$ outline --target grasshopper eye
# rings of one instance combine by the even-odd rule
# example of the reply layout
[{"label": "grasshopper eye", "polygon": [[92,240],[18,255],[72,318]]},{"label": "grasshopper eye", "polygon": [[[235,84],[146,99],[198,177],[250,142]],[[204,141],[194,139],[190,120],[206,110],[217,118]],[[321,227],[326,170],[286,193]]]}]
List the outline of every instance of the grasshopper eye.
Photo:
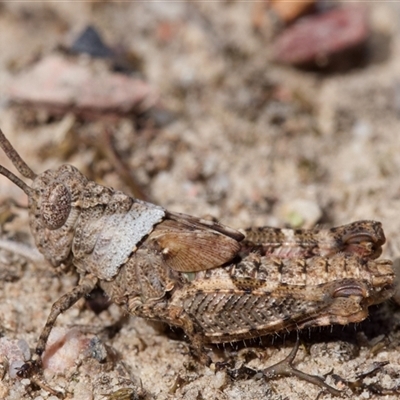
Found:
[{"label": "grasshopper eye", "polygon": [[59,183],[54,186],[49,187],[45,194],[43,196],[41,207],[42,219],[45,225],[48,229],[53,230],[60,228],[66,221],[70,213],[71,209],[71,195],[67,187],[63,183]]}]

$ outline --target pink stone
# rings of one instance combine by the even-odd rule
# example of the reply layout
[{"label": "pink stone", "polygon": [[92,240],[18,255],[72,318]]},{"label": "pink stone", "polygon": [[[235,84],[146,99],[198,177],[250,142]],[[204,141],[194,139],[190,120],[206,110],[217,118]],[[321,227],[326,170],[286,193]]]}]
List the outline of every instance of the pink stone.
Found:
[{"label": "pink stone", "polygon": [[321,14],[303,18],[293,25],[282,32],[275,40],[273,46],[273,56],[274,60],[281,63],[301,66],[309,64],[321,64],[321,61],[328,65],[330,57],[360,46],[364,44],[368,38],[369,34],[368,17],[366,8],[361,5],[343,7],[325,12]]},{"label": "pink stone", "polygon": [[143,111],[155,105],[159,100],[158,93],[142,80],[130,77],[126,75],[94,67],[88,64],[79,63],[75,58],[71,60],[59,55],[50,55],[41,60],[29,70],[14,78],[8,87],[8,94],[11,100],[18,103],[55,107],[66,111],[70,109],[87,110],[100,113],[111,112],[128,113],[134,111]]},{"label": "pink stone", "polygon": [[28,344],[23,340],[11,340],[6,337],[2,337],[0,340],[0,358],[4,357],[7,359],[9,366],[9,374],[12,379],[17,378],[17,372],[22,365],[30,358],[30,352]]},{"label": "pink stone", "polygon": [[69,329],[57,327],[53,327],[47,343],[46,349],[42,357],[42,360],[44,369],[53,373],[61,373],[75,365],[80,355],[88,349],[90,341],[76,328]]}]

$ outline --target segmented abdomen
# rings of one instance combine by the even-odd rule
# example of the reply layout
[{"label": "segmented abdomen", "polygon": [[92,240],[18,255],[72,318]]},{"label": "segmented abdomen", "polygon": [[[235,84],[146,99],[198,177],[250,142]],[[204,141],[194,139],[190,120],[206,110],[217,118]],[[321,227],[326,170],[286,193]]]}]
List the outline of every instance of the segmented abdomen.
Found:
[{"label": "segmented abdomen", "polygon": [[191,298],[186,300],[184,304],[185,311],[196,321],[203,333],[210,342],[218,342],[254,337],[276,332],[284,328],[293,329],[296,325],[296,319],[301,316],[312,315],[329,305],[322,298],[318,301],[310,301],[293,297],[274,297],[268,293],[258,294],[230,290],[226,291],[216,291],[209,293],[199,291]]}]

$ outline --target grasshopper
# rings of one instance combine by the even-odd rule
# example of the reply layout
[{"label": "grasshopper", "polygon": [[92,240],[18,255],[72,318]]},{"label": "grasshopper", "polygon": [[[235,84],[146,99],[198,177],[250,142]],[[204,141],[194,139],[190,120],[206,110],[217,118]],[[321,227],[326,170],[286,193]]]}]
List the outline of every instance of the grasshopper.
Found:
[{"label": "grasshopper", "polygon": [[[368,314],[368,307],[388,299],[393,293],[394,274],[391,261],[377,259],[381,253],[385,238],[380,222],[360,221],[340,227],[328,229],[296,230],[262,227],[238,231],[216,222],[168,211],[162,207],[135,199],[121,192],[90,181],[73,166],[64,164],[56,170],[48,170],[39,175],[35,174],[23,160],[0,130],[0,145],[21,175],[33,181],[30,186],[1,165],[0,172],[23,190],[29,198],[29,214],[30,226],[37,248],[55,268],[74,269],[81,278],[77,286],[54,303],[37,343],[35,364],[39,364],[52,328],[58,316],[97,286],[101,287],[111,300],[130,313],[148,319],[162,321],[182,329],[190,339],[194,351],[203,361],[210,362],[203,350],[206,344],[231,342],[253,338],[282,331],[334,324],[345,324],[362,321]],[[339,392],[323,383],[319,377],[309,377],[310,381],[323,386],[335,394]],[[290,373],[297,371],[299,378],[308,379],[291,366]],[[279,369],[280,373],[289,373],[287,366]],[[28,366],[23,366],[21,374],[29,370]]]}]

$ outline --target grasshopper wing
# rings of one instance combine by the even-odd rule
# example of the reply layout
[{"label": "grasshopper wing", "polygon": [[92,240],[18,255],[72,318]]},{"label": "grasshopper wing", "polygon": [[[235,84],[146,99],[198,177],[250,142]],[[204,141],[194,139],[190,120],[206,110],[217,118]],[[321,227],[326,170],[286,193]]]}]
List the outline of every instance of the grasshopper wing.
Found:
[{"label": "grasshopper wing", "polygon": [[215,268],[228,262],[234,258],[240,249],[240,242],[244,236],[238,231],[215,222],[182,214],[167,212],[166,219],[156,227],[151,236],[151,242],[163,256],[164,261],[169,268],[181,272],[195,272]]}]

